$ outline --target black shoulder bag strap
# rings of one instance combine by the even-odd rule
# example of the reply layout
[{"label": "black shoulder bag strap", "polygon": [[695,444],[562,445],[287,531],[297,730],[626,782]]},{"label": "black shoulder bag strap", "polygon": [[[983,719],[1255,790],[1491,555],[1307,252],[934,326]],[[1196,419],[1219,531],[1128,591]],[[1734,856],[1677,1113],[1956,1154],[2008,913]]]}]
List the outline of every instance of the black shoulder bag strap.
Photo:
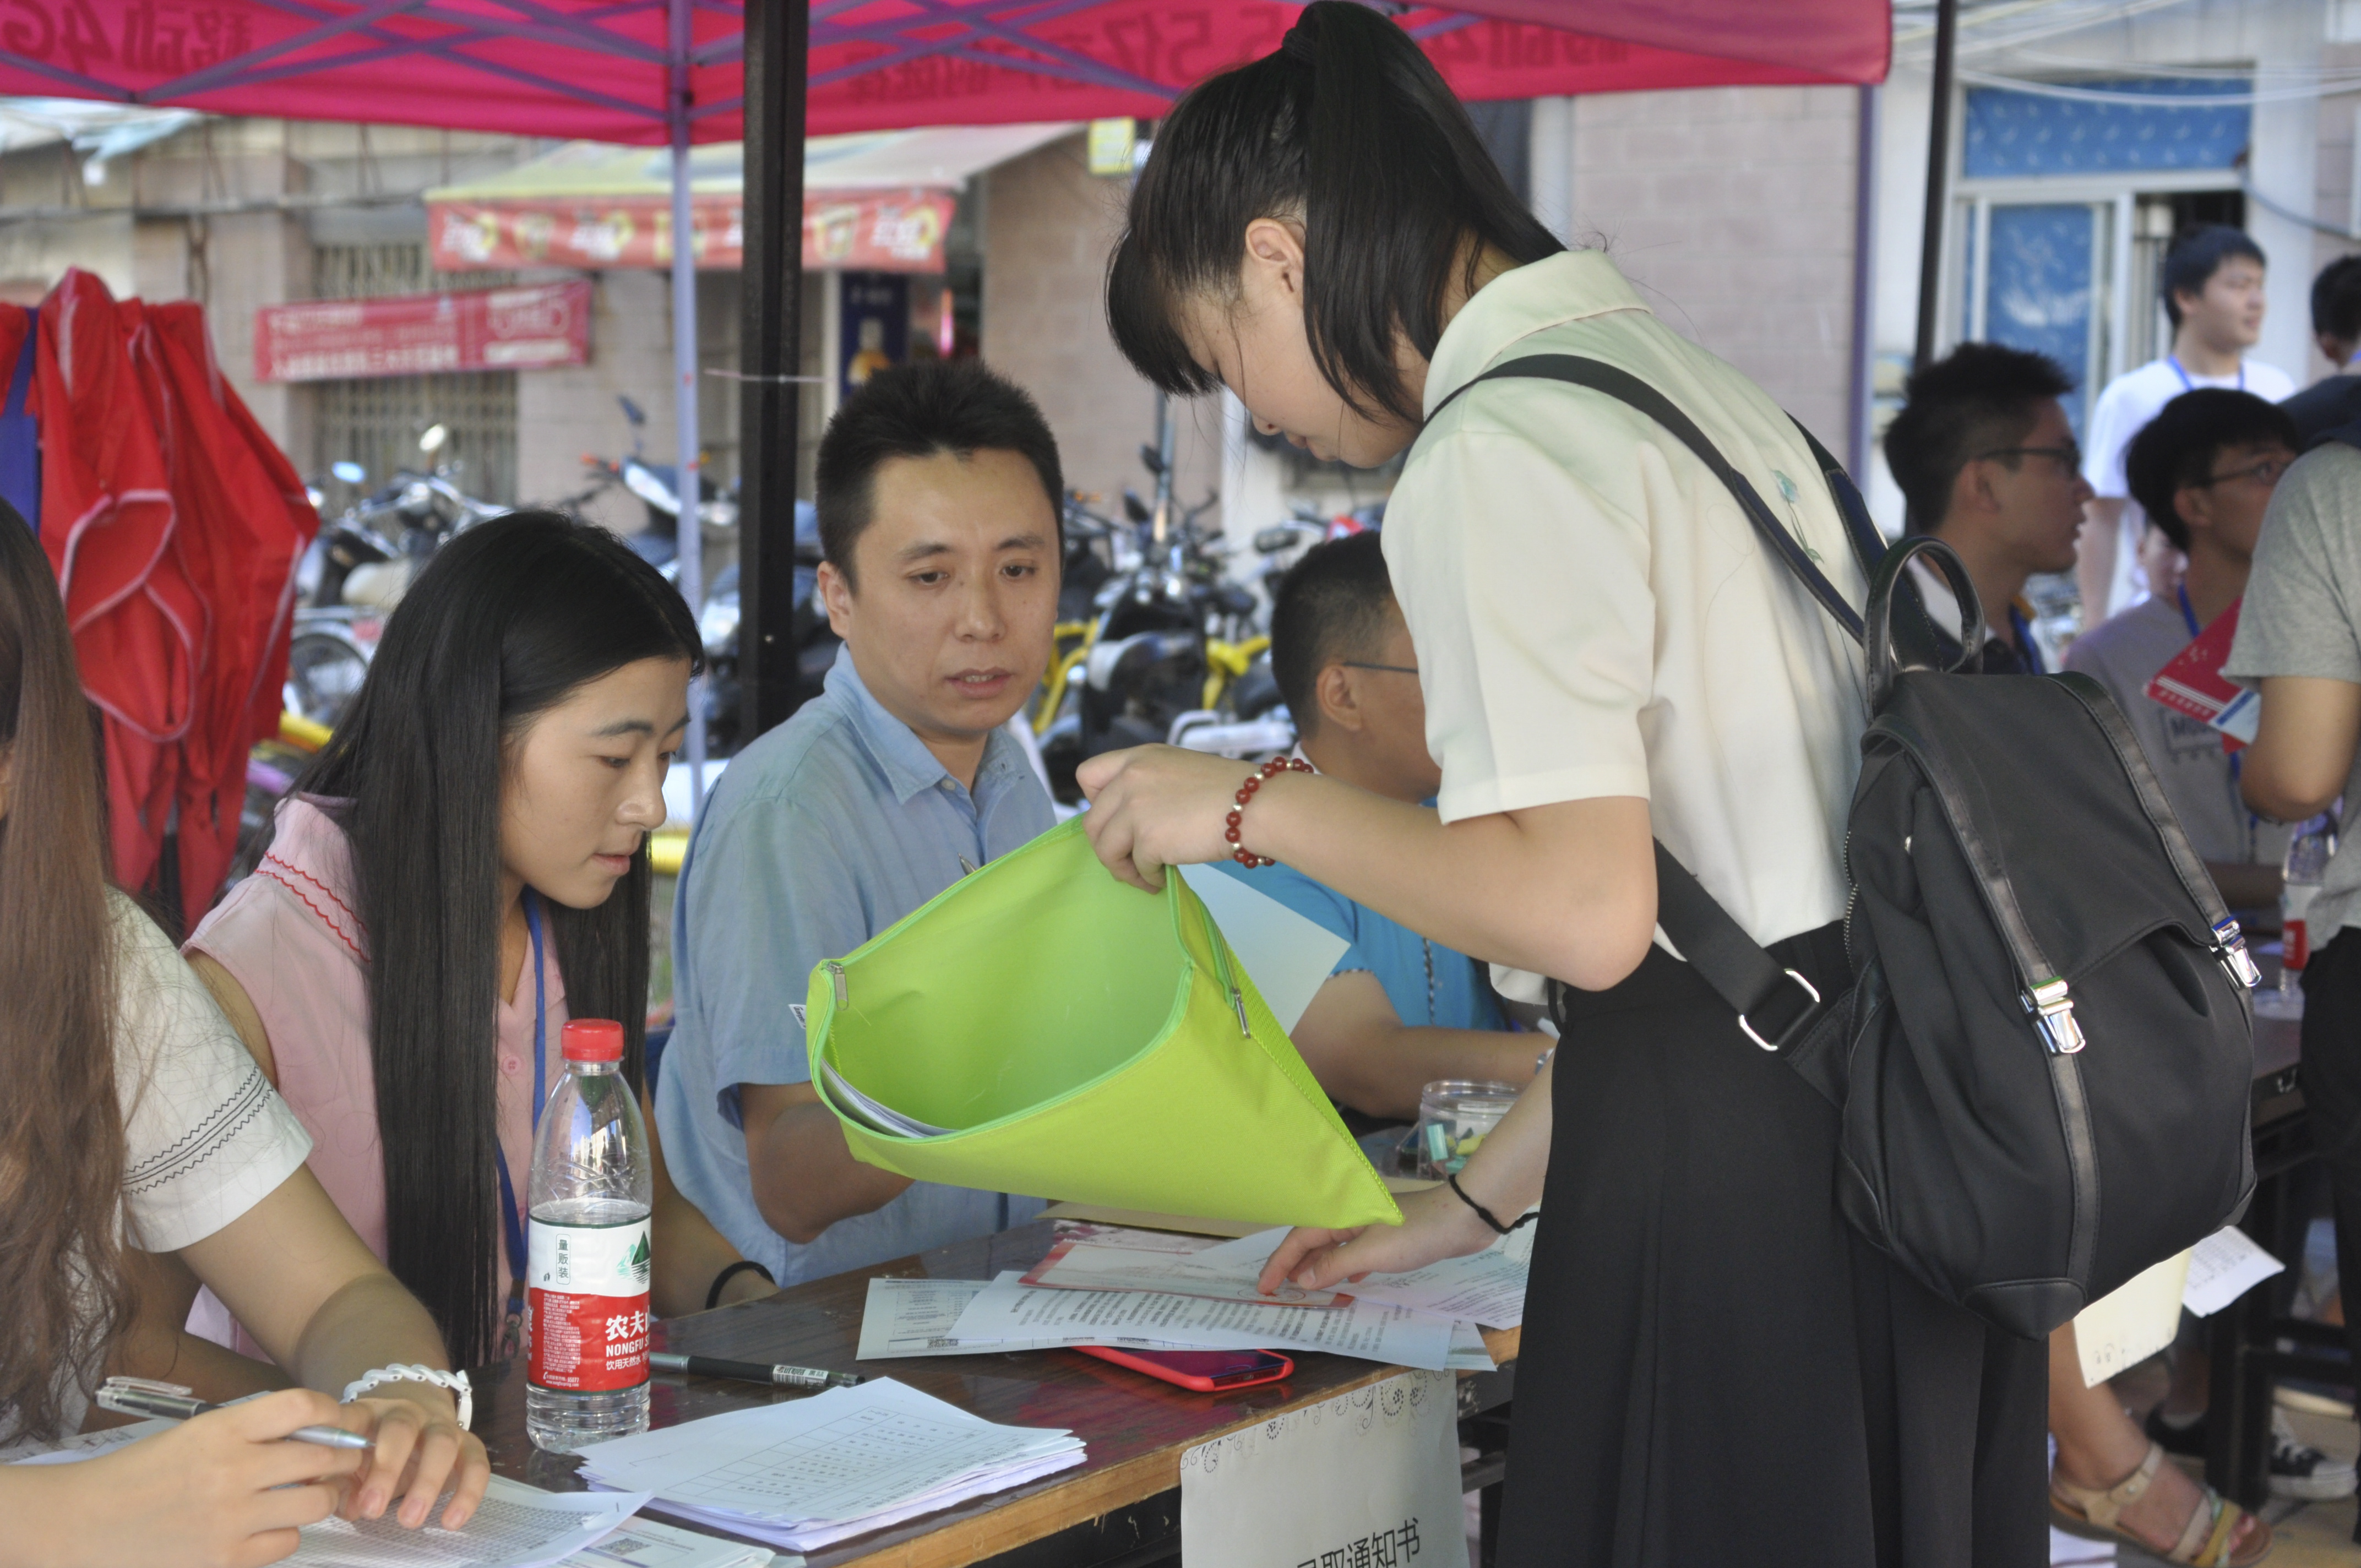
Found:
[{"label": "black shoulder bag strap", "polygon": [[[1741,1028],[1759,1047],[1793,1059],[1828,1005],[1804,976],[1782,965],[1749,935],[1659,840],[1654,847],[1658,888],[1658,923],[1697,973],[1738,1014]],[[1436,406],[1436,414],[1471,387],[1488,380],[1514,378],[1554,379],[1597,390],[1639,411],[1680,439],[1729,489],[1767,547],[1857,644],[1865,641],[1863,618],[1818,568],[1812,554],[1777,518],[1748,479],[1729,462],[1690,417],[1660,390],[1627,370],[1596,360],[1570,355],[1538,355],[1510,361],[1472,378]],[[1884,548],[1856,488],[1835,459],[1797,423],[1844,517],[1848,541],[1866,579],[1873,576]],[[1791,999],[1775,1015],[1757,1024],[1755,1014],[1769,1010],[1784,992]],[[1808,1070],[1805,1075],[1829,1099],[1839,1098],[1832,1085]]]}]

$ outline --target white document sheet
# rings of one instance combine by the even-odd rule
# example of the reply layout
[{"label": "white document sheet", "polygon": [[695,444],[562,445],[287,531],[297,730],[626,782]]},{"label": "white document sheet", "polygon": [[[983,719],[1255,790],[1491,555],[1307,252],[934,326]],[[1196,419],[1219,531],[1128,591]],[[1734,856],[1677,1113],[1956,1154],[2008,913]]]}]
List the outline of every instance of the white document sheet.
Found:
[{"label": "white document sheet", "polygon": [[646,1493],[550,1493],[495,1475],[478,1510],[464,1529],[452,1532],[432,1523],[416,1530],[403,1529],[391,1516],[357,1523],[334,1519],[301,1530],[299,1548],[283,1562],[296,1568],[547,1568],[612,1534],[649,1500]]},{"label": "white document sheet", "polygon": [[1196,893],[1280,1026],[1290,1033],[1349,944],[1346,940],[1209,863],[1177,868],[1191,889]]},{"label": "white document sheet", "polygon": [[2236,1226],[2225,1226],[2192,1249],[2181,1304],[2195,1316],[2206,1317],[2233,1303],[2258,1282],[2284,1271],[2284,1265],[2252,1241]]},{"label": "white document sheet", "polygon": [[565,1559],[556,1568],[802,1568],[800,1557],[776,1558],[768,1548],[694,1533],[642,1518],[633,1519],[598,1543]]},{"label": "white document sheet", "polygon": [[963,1311],[954,1332],[963,1344],[1000,1341],[1037,1346],[1046,1335],[1063,1344],[1124,1344],[1144,1339],[1177,1348],[1207,1349],[1271,1348],[1336,1354],[1414,1367],[1443,1371],[1449,1366],[1453,1323],[1445,1319],[1392,1305],[1356,1300],[1337,1310],[1209,1299],[1163,1293],[1050,1289],[1025,1286],[1020,1273],[1005,1272]]},{"label": "white document sheet", "polygon": [[1082,1463],[1084,1444],[1067,1431],[997,1426],[887,1378],[787,1403],[751,1408],[594,1445],[584,1452],[584,1474],[600,1485],[654,1494],[661,1510],[804,1551]]},{"label": "white document sheet", "polygon": [[1480,1332],[1475,1322],[1455,1321],[1452,1328],[1448,1368],[1452,1371],[1488,1372],[1498,1369]]},{"label": "white document sheet", "polygon": [[[1535,1227],[1528,1225],[1499,1238],[1482,1252],[1400,1274],[1376,1274],[1338,1287],[1353,1299],[1390,1304],[1499,1329],[1521,1327]],[[1281,1226],[1194,1254],[1187,1262],[1194,1268],[1243,1274],[1250,1282],[1288,1232]]]},{"label": "white document sheet", "polygon": [[1137,1337],[1076,1342],[1069,1333],[1048,1332],[1016,1339],[962,1337],[955,1325],[964,1308],[987,1288],[983,1282],[872,1278],[864,1311],[857,1359],[869,1360],[915,1356],[989,1354],[1061,1348],[1079,1343],[1118,1344],[1126,1348],[1183,1350],[1201,1348],[1193,1343]]},{"label": "white document sheet", "polygon": [[[1256,1288],[1260,1262],[1244,1263],[1222,1246],[1171,1254],[1076,1241],[1061,1241],[1024,1278],[1027,1284],[1052,1288],[1150,1291],[1260,1304],[1275,1301],[1322,1309],[1336,1307],[1342,1299],[1334,1290],[1307,1291],[1287,1284],[1268,1297]],[[1274,1247],[1285,1230],[1269,1234]]]},{"label": "white document sheet", "polygon": [[2168,1346],[2177,1332],[2191,1255],[2186,1251],[2150,1267],[2077,1314],[2073,1321],[2081,1367],[2087,1387],[2097,1387]]}]

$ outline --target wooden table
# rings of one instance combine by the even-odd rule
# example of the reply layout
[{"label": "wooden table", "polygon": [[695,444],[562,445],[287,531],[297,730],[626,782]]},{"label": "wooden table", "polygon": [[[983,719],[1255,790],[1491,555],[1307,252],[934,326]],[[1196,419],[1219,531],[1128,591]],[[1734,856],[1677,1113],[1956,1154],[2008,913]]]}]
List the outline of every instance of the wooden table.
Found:
[{"label": "wooden table", "polygon": [[[991,1561],[1001,1568],[1129,1568],[1179,1555],[1179,1460],[1183,1450],[1268,1417],[1384,1379],[1400,1369],[1328,1354],[1298,1354],[1294,1375],[1282,1382],[1211,1395],[1184,1390],[1068,1350],[859,1362],[855,1354],[869,1277],[879,1276],[988,1280],[1003,1270],[1028,1268],[1047,1253],[1056,1234],[1051,1223],[1038,1223],[661,1324],[656,1348],[887,1376],[996,1423],[1071,1429],[1088,1444],[1084,1464],[1047,1478],[829,1547],[808,1556],[813,1568],[940,1568]],[[507,1363],[477,1375],[477,1421],[498,1473],[553,1490],[580,1490],[574,1458],[539,1453],[524,1435],[522,1367]],[[1483,1455],[1466,1468],[1467,1486],[1486,1488],[1488,1527],[1494,1519],[1519,1333],[1513,1331],[1485,1335],[1499,1372],[1461,1376],[1463,1442],[1475,1435]],[[653,1384],[652,1422],[660,1427],[798,1395],[729,1380],[659,1376]]]}]

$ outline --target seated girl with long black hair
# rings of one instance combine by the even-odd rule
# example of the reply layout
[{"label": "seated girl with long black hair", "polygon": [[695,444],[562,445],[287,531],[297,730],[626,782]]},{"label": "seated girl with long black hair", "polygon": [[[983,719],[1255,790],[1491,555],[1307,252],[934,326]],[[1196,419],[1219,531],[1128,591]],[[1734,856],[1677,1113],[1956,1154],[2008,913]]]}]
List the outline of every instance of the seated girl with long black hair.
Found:
[{"label": "seated girl with long black hair", "polygon": [[[296,1530],[336,1510],[423,1525],[446,1486],[456,1492],[437,1521],[455,1529],[473,1514],[489,1475],[483,1444],[462,1430],[445,1388],[403,1380],[342,1406],[326,1394],[389,1365],[448,1365],[430,1317],[357,1238],[304,1166],[311,1141],[241,1048],[236,1035],[158,927],[108,882],[99,780],[77,665],[54,576],[21,516],[0,503],[0,1443],[54,1440],[82,1427],[101,1375],[126,1374],[202,1383],[189,1365],[204,1359],[172,1332],[137,1332],[146,1260],[167,1254],[230,1304],[266,1351],[305,1386],[202,1417],[83,1464],[0,1467],[0,1565],[276,1561],[296,1548]],[[374,1435],[371,1455],[281,1440],[306,1424],[335,1424]]]},{"label": "seated girl with long black hair", "polygon": [[[186,950],[254,1055],[317,1141],[313,1168],[354,1227],[427,1306],[463,1365],[513,1354],[519,1344],[527,1178],[539,1109],[559,1075],[559,1036],[568,1015],[620,1020],[627,1073],[641,1080],[650,959],[648,832],[664,822],[663,777],[687,724],[687,684],[702,655],[694,622],[677,591],[608,532],[550,513],[522,512],[477,524],[437,553],[394,611],[355,707],[280,807],[268,855],[192,935]],[[658,1157],[653,1293],[659,1314],[698,1310],[739,1255],[671,1186]],[[741,1296],[764,1288],[756,1270],[728,1280]]]}]

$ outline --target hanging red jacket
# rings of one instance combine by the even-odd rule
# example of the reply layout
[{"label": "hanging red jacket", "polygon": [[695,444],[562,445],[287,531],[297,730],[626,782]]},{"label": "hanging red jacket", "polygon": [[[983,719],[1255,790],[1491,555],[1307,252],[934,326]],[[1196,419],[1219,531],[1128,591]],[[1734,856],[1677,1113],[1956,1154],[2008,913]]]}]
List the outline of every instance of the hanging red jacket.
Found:
[{"label": "hanging red jacket", "polygon": [[41,539],[60,578],[87,695],[103,714],[115,874],[135,889],[155,878],[168,833],[177,832],[181,917],[192,927],[209,908],[234,856],[249,747],[277,729],[297,563],[319,523],[297,476],[218,371],[199,305],[115,302],[95,276],[71,269],[40,308],[44,329],[36,375],[42,462]]},{"label": "hanging red jacket", "polygon": [[204,608],[170,554],[177,513],[159,446],[126,346],[121,309],[96,276],[71,269],[41,306],[42,337],[36,374],[42,454],[41,542],[59,577],[87,695],[103,713],[115,875],[127,887],[143,887],[153,873],[171,819],[182,740],[194,722]]},{"label": "hanging red jacket", "polygon": [[207,612],[199,651],[195,721],[183,740],[176,777],[181,883],[190,927],[209,908],[235,855],[249,750],[279,729],[297,565],[320,523],[297,474],[219,372],[201,307],[190,302],[148,306],[126,301],[121,308],[129,349],[161,447],[177,519],[170,551]]}]

